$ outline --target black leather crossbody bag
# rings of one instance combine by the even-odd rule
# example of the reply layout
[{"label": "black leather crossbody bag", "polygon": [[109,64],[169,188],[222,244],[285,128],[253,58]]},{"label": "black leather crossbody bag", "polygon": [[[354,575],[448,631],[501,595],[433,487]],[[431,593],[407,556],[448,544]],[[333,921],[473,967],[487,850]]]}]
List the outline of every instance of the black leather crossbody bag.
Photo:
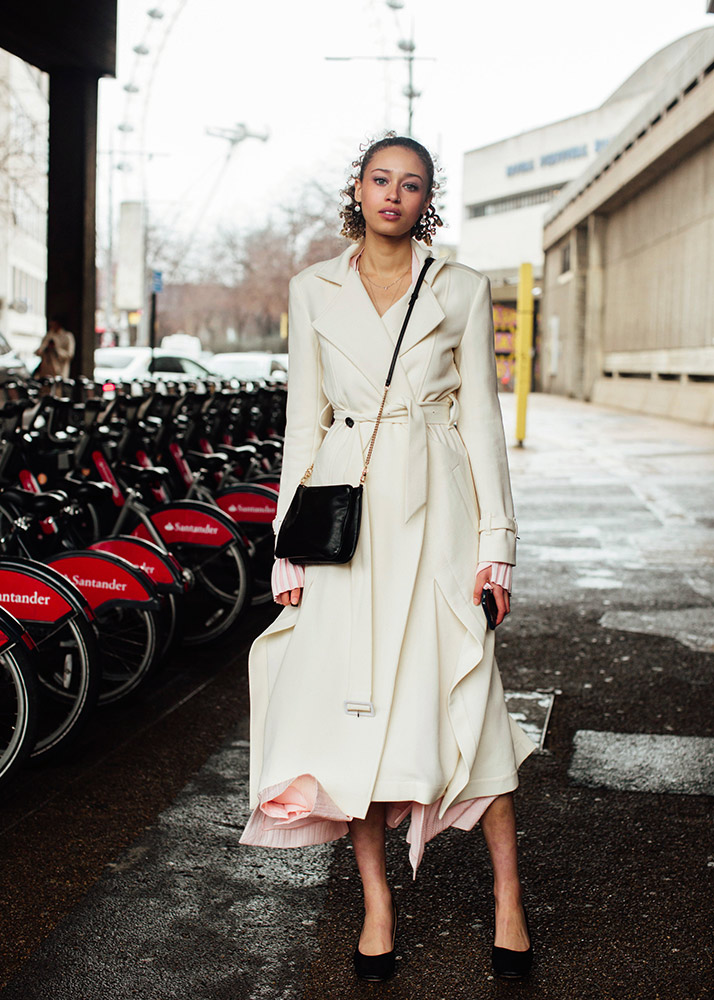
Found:
[{"label": "black leather crossbody bag", "polygon": [[416,282],[393,354],[373,432],[370,441],[365,463],[357,486],[346,484],[309,487],[306,483],[312,472],[314,463],[307,469],[298,486],[286,513],[277,536],[275,555],[297,564],[314,563],[348,563],[355,553],[359,535],[364,484],[387,394],[402,341],[415,303],[427,271],[435,258],[426,258]]}]

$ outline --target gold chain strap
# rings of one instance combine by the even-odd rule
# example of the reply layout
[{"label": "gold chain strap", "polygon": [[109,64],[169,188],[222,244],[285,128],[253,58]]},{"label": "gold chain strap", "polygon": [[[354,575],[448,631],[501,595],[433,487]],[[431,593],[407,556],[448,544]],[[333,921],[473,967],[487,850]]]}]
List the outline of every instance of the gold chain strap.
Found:
[{"label": "gold chain strap", "polygon": [[386,398],[389,386],[385,384],[385,388],[377,416],[374,429],[370,441],[367,455],[363,469],[359,481],[361,485],[364,484],[366,478],[367,470],[371,457]]}]

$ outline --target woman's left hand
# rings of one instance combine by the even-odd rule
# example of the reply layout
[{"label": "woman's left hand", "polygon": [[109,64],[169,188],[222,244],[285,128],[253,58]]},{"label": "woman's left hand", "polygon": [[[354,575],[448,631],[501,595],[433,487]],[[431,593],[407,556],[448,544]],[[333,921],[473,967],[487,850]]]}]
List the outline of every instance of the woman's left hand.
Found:
[{"label": "woman's left hand", "polygon": [[[498,615],[496,621],[496,625],[500,625],[506,615],[510,613],[510,595],[504,588],[497,584],[490,584],[492,589],[498,610]],[[479,605],[481,601],[484,585],[491,580],[491,567],[486,567],[477,574],[473,597],[474,604]]]}]

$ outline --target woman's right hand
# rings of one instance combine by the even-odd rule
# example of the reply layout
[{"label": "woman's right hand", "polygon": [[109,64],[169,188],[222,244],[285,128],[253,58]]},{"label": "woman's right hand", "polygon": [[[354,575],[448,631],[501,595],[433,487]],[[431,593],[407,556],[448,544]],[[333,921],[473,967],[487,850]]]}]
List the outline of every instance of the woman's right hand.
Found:
[{"label": "woman's right hand", "polygon": [[274,599],[276,602],[285,606],[290,605],[298,605],[303,587],[297,587],[291,590],[285,591],[277,595]]}]

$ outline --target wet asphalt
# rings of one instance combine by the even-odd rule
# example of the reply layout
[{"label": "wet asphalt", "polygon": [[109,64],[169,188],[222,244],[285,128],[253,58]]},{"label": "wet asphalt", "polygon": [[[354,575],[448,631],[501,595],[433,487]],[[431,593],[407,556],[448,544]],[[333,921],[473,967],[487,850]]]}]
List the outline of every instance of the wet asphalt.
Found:
[{"label": "wet asphalt", "polygon": [[[447,831],[428,845],[416,882],[412,882],[403,826],[387,837],[390,875],[400,912],[396,978],[386,985],[361,984],[352,976],[351,959],[361,920],[358,880],[349,840],[285,853],[237,846],[247,814],[248,708],[246,657],[251,640],[276,613],[271,606],[254,610],[230,639],[208,652],[180,651],[148,697],[131,709],[119,707],[98,719],[72,760],[51,769],[28,770],[0,803],[0,849],[3,905],[0,911],[0,979],[2,1000],[113,1000],[117,998],[228,1000],[348,999],[366,997],[440,999],[520,997],[554,1000],[703,1000],[714,997],[714,801],[710,792],[714,778],[714,431],[595,407],[538,394],[530,399],[527,447],[510,451],[521,538],[512,615],[500,629],[499,662],[507,690],[556,693],[544,749],[524,763],[517,799],[521,867],[537,961],[528,983],[494,982],[489,962],[493,914],[488,860],[480,832]],[[508,433],[512,438],[513,398],[502,399]]]}]

